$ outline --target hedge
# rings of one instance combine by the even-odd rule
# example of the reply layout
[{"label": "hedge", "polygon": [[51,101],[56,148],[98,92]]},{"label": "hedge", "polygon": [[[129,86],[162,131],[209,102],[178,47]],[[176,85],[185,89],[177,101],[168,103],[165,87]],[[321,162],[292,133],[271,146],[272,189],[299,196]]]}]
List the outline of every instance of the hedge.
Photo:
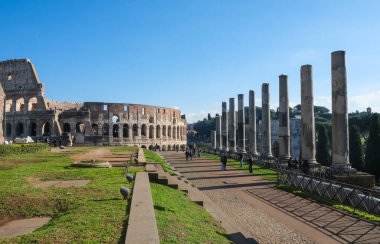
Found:
[{"label": "hedge", "polygon": [[0,156],[18,155],[23,154],[31,153],[42,152],[50,151],[50,146],[46,143],[32,143],[30,144],[8,144],[0,145]]}]

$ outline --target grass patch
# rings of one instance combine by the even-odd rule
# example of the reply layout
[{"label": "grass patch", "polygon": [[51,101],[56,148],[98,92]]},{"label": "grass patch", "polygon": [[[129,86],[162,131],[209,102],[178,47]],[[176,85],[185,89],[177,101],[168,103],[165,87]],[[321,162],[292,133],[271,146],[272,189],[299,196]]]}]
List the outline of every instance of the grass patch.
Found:
[{"label": "grass patch", "polygon": [[161,158],[158,154],[153,151],[145,149],[144,150],[144,155],[147,163],[148,162],[156,162],[160,163],[160,164],[165,171],[172,175],[174,174],[174,173],[173,169],[169,166],[165,160]]},{"label": "grass patch", "polygon": [[231,243],[224,234],[223,230],[211,216],[200,206],[190,201],[184,193],[178,190],[173,189],[166,186],[153,183],[151,183],[152,195],[159,234],[161,243]]},{"label": "grass patch", "polygon": [[[16,238],[4,239],[2,241],[13,243],[41,243],[72,242],[76,243],[87,242],[124,242],[125,236],[123,232],[128,216],[126,209],[128,202],[123,200],[119,192],[120,185],[132,188],[132,184],[127,183],[125,176],[125,169],[121,168],[70,168],[71,161],[69,156],[78,152],[88,151],[95,148],[88,147],[86,148],[77,148],[69,152],[45,152],[6,157],[0,161],[0,207],[0,221],[8,219],[42,216],[51,216],[53,220],[37,231]],[[86,187],[55,188],[43,188],[31,187],[28,182],[38,178],[45,180],[59,180],[88,179],[92,181]],[[133,173],[142,169],[130,167],[129,172]],[[14,167],[4,167],[4,165],[15,163]]]},{"label": "grass patch", "polygon": [[342,210],[350,213],[357,217],[362,218],[373,221],[379,223],[380,223],[380,216],[372,214],[356,209],[356,210],[352,207],[347,205],[341,204],[333,200],[325,199],[318,196],[309,192],[304,191],[291,186],[281,184],[276,186],[279,189],[288,192],[306,199],[311,199],[319,203],[327,205],[336,209]]},{"label": "grass patch", "polygon": [[[248,168],[248,164],[246,163],[243,164],[243,167],[240,167],[240,162],[236,160],[232,159],[228,159],[226,164],[234,168],[245,170],[247,170],[247,173],[252,175],[255,176],[259,176],[263,178],[264,179],[272,181],[277,181],[277,173],[276,171],[271,169],[267,169],[257,165],[253,165],[253,173],[249,173]],[[212,154],[207,153],[203,153],[202,156],[203,157],[215,160],[219,162],[220,162],[220,156]]]}]

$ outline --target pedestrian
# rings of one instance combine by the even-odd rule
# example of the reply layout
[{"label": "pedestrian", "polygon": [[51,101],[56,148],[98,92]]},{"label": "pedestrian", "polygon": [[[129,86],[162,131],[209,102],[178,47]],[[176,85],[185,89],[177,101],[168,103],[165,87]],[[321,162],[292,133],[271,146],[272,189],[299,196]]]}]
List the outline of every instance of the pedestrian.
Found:
[{"label": "pedestrian", "polygon": [[291,156],[288,160],[287,164],[288,164],[287,168],[290,169],[293,167],[292,161],[292,157]]},{"label": "pedestrian", "polygon": [[185,154],[186,158],[186,161],[188,161],[189,157],[189,150],[186,150]]},{"label": "pedestrian", "polygon": [[242,153],[240,155],[239,153],[239,157],[238,155],[240,163],[240,167],[243,167],[243,161],[244,157]]},{"label": "pedestrian", "polygon": [[223,151],[220,155],[221,169],[222,172],[224,169],[224,154]]},{"label": "pedestrian", "polygon": [[253,173],[253,160],[254,162],[253,157],[252,155],[249,155],[247,161],[247,162],[249,165],[249,167],[248,168],[250,173]]},{"label": "pedestrian", "polygon": [[201,155],[201,148],[198,148],[198,155],[197,155],[200,159]]},{"label": "pedestrian", "polygon": [[226,171],[227,170],[226,165],[227,167],[227,154],[224,154],[222,164],[223,162],[223,170]]},{"label": "pedestrian", "polygon": [[189,153],[189,157],[191,161],[193,158],[193,150],[190,150]]},{"label": "pedestrian", "polygon": [[59,141],[59,147],[63,146],[62,145],[62,140],[60,136]]}]

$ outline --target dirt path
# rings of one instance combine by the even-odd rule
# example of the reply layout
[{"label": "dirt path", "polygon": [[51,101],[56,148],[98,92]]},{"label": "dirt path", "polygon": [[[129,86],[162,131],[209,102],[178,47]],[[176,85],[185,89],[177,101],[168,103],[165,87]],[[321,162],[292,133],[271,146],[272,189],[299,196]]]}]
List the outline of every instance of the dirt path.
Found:
[{"label": "dirt path", "polygon": [[218,205],[228,215],[240,225],[251,232],[252,236],[260,243],[345,243],[349,242],[362,243],[380,243],[380,227],[372,223],[358,219],[344,213],[308,200],[300,198],[292,194],[274,188],[274,183],[262,179],[258,176],[248,175],[247,171],[231,168],[226,171],[220,171],[220,163],[214,160],[202,158],[196,158],[191,161],[186,161],[182,152],[161,152],[162,156],[192,183],[202,191]]}]

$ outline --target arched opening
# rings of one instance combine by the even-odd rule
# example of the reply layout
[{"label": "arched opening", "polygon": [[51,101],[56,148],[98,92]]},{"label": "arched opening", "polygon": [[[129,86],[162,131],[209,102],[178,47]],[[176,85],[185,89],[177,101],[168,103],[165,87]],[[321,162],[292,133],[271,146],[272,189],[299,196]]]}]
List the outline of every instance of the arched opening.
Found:
[{"label": "arched opening", "polygon": [[113,115],[112,118],[112,122],[115,123],[120,122],[119,116],[115,115]]},{"label": "arched opening", "polygon": [[82,122],[78,122],[76,125],[75,132],[78,133],[84,134],[85,132],[85,124]]},{"label": "arched opening", "polygon": [[175,138],[179,139],[180,137],[180,127],[177,127],[177,137]]},{"label": "arched opening", "polygon": [[25,104],[24,98],[20,97],[22,98],[17,99],[16,102],[16,111],[23,111]]},{"label": "arched opening", "polygon": [[129,138],[129,133],[128,135],[129,131],[129,125],[128,124],[124,124],[123,127],[123,137],[125,138]]},{"label": "arched opening", "polygon": [[149,127],[149,138],[152,139],[154,138],[154,127],[155,126],[151,125]]},{"label": "arched opening", "polygon": [[166,145],[163,145],[162,148],[163,151],[166,151]]},{"label": "arched opening", "polygon": [[29,133],[30,131],[30,136],[37,136],[37,126],[35,122],[31,122],[30,125],[30,129]]},{"label": "arched opening", "polygon": [[138,135],[138,125],[137,124],[133,124],[133,129],[132,127],[133,133],[133,137],[137,137]]},{"label": "arched opening", "polygon": [[174,139],[176,139],[176,128],[177,127],[173,126],[172,137]]},{"label": "arched opening", "polygon": [[34,111],[38,110],[38,101],[36,97],[33,97],[29,99],[28,106],[28,111]]},{"label": "arched opening", "polygon": [[161,136],[161,129],[160,125],[157,125],[156,128],[156,138],[160,138]]},{"label": "arched opening", "polygon": [[7,101],[6,99],[5,106],[5,112],[11,112],[12,110],[12,99],[8,99]]},{"label": "arched opening", "polygon": [[6,135],[7,137],[11,137],[12,133],[12,125],[10,123],[6,123]]},{"label": "arched opening", "polygon": [[97,136],[98,134],[98,125],[96,124],[92,124],[92,130],[94,135]]},{"label": "arched opening", "polygon": [[141,136],[146,137],[147,135],[147,127],[144,123],[141,128]]},{"label": "arched opening", "polygon": [[[168,127],[168,137],[172,137],[172,130],[170,124]],[[169,149],[168,148],[168,150],[169,150]]]},{"label": "arched opening", "polygon": [[171,145],[168,145],[167,148],[168,151],[171,151],[172,149]]},{"label": "arched opening", "polygon": [[279,145],[278,141],[274,141],[272,145],[272,153],[274,157],[278,158],[279,156]]},{"label": "arched opening", "polygon": [[163,125],[162,132],[162,134],[165,138],[167,136],[166,129],[166,125]]},{"label": "arched opening", "polygon": [[148,148],[144,145],[142,145],[141,148],[145,149]]},{"label": "arched opening", "polygon": [[63,132],[66,133],[70,133],[71,131],[71,127],[69,123],[64,123],[63,126]]},{"label": "arched opening", "polygon": [[103,136],[108,136],[109,134],[109,127],[108,123],[105,123],[102,128],[102,132]]},{"label": "arched opening", "polygon": [[112,129],[113,135],[113,137],[118,137],[119,135],[119,128],[118,124],[114,124]]},{"label": "arched opening", "polygon": [[20,122],[18,122],[16,126],[16,137],[20,137],[23,136],[24,132],[24,127],[22,123]]},{"label": "arched opening", "polygon": [[153,150],[154,149],[153,145],[150,145],[149,148],[149,150]]},{"label": "arched opening", "polygon": [[42,127],[42,135],[45,136],[50,136],[50,124],[51,123],[47,122],[43,124]]}]

